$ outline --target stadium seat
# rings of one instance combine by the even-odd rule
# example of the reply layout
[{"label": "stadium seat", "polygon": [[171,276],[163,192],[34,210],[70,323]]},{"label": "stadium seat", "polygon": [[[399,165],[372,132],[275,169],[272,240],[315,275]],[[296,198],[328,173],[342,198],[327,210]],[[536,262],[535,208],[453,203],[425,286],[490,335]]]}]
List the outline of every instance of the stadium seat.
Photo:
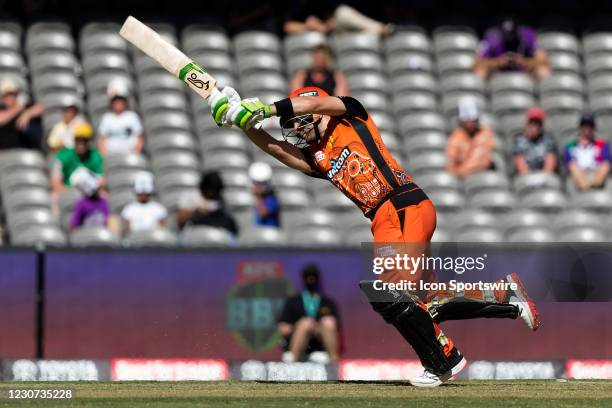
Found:
[{"label": "stadium seat", "polygon": [[570,209],[565,211],[564,211],[555,216],[554,222],[554,226],[557,233],[562,234],[569,230],[576,228],[602,228],[602,222],[601,215],[584,209]]},{"label": "stadium seat", "polygon": [[438,83],[430,73],[424,72],[405,72],[397,75],[394,75],[390,78],[391,82],[391,89],[394,94],[399,95],[404,95],[413,92],[426,92],[435,95],[438,87]]},{"label": "stadium seat", "polygon": [[223,198],[225,203],[231,211],[238,211],[246,209],[253,209],[255,202],[253,194],[249,191],[243,189],[233,188],[226,188],[223,192]]},{"label": "stadium seat", "polygon": [[455,212],[460,210],[466,206],[466,200],[462,193],[452,190],[435,190],[427,193],[428,196],[432,201],[437,209],[443,212]]},{"label": "stadium seat", "polygon": [[590,191],[577,193],[572,197],[571,204],[573,208],[578,208],[586,210],[607,213],[612,212],[612,193],[607,190],[592,190]]},{"label": "stadium seat", "polygon": [[446,133],[446,125],[444,119],[440,114],[433,112],[427,113],[418,113],[409,115],[399,120],[399,128],[403,135],[408,136],[412,134],[428,131],[437,131],[442,133]]},{"label": "stadium seat", "polygon": [[208,51],[229,52],[231,48],[231,44],[229,39],[226,34],[221,31],[212,29],[209,27],[198,25],[189,25],[182,30],[181,39],[182,47],[186,54],[190,55],[199,51]]},{"label": "stadium seat", "polygon": [[20,75],[26,75],[25,63],[20,53],[6,52],[2,52],[0,55],[0,76],[9,74]]},{"label": "stadium seat", "polygon": [[536,190],[521,197],[520,202],[522,207],[527,208],[546,213],[556,213],[562,211],[567,205],[567,199],[559,190]]},{"label": "stadium seat", "polygon": [[177,170],[179,171],[184,170],[200,171],[200,161],[194,153],[184,151],[182,152],[167,152],[162,154],[156,155],[152,157],[152,167],[156,173],[161,174],[168,171]]},{"label": "stadium seat", "polygon": [[439,27],[434,31],[433,38],[433,51],[439,56],[461,53],[475,53],[476,49],[478,46],[478,39],[474,33],[470,30],[466,30],[463,28]]},{"label": "stadium seat", "polygon": [[128,43],[119,35],[118,31],[114,32],[99,32],[86,36],[81,39],[79,49],[82,56],[95,53],[104,52],[109,52],[126,53]]},{"label": "stadium seat", "polygon": [[539,89],[541,96],[564,95],[570,94],[582,97],[584,93],[584,84],[582,79],[579,75],[568,73],[558,73],[549,76],[539,82]]},{"label": "stadium seat", "polygon": [[113,52],[106,52],[104,53],[98,53],[85,56],[82,60],[83,71],[86,77],[102,73],[131,73],[131,66],[128,59],[125,55]]},{"label": "stadium seat", "polygon": [[381,45],[379,37],[365,32],[352,32],[346,33],[336,34],[332,36],[332,45],[337,55],[341,57],[343,54],[352,53],[370,53],[378,55],[380,53]]},{"label": "stadium seat", "polygon": [[341,235],[337,233],[333,227],[324,227],[318,226],[316,227],[304,227],[291,231],[290,237],[291,239],[291,244],[302,247],[320,247],[327,248],[341,245],[342,241]]},{"label": "stadium seat", "polygon": [[37,98],[41,98],[45,93],[66,92],[75,93],[82,96],[84,92],[84,88],[82,83],[74,74],[70,73],[58,72],[34,77],[32,83],[33,87],[33,91]]},{"label": "stadium seat", "polygon": [[24,168],[16,171],[8,172],[0,175],[0,187],[3,195],[8,195],[11,191],[21,189],[21,188],[36,187],[45,189],[49,189],[49,181],[48,177],[41,169],[35,168]]},{"label": "stadium seat", "polygon": [[507,92],[499,95],[495,94],[492,95],[491,104],[492,109],[495,114],[503,118],[504,115],[513,114],[524,114],[527,110],[535,105],[535,101],[534,97],[522,92]]},{"label": "stadium seat", "polygon": [[490,212],[479,209],[471,208],[465,208],[452,216],[450,221],[446,226],[452,226],[455,231],[474,227],[493,228],[499,227],[499,219],[498,215]]},{"label": "stadium seat", "polygon": [[327,43],[327,39],[325,35],[319,32],[311,31],[301,33],[291,34],[285,37],[283,46],[284,46],[285,55],[288,57],[300,52],[309,51],[316,46]]},{"label": "stadium seat", "polygon": [[581,74],[582,70],[581,62],[576,56],[572,54],[561,53],[557,53],[549,56],[549,62],[551,69],[552,73],[560,73]]},{"label": "stadium seat", "polygon": [[474,64],[475,60],[475,56],[471,54],[460,54],[454,55],[444,55],[438,58],[437,63],[437,68],[439,77],[444,77],[450,75],[462,73],[467,73],[472,72],[472,68]]},{"label": "stadium seat", "polygon": [[390,107],[391,103],[386,95],[379,92],[375,92],[368,91],[364,92],[352,92],[351,95],[359,101],[369,112],[376,111],[389,112]]},{"label": "stadium seat", "polygon": [[280,229],[272,227],[254,227],[240,233],[239,244],[244,247],[271,247],[286,246],[288,241],[285,233]]},{"label": "stadium seat", "polygon": [[276,193],[278,200],[282,210],[286,209],[291,210],[301,209],[307,211],[311,199],[308,193],[303,189],[288,189],[278,189]]},{"label": "stadium seat", "polygon": [[535,82],[529,74],[520,72],[512,72],[510,73],[497,73],[491,78],[488,84],[488,89],[490,94],[496,96],[507,92],[510,93],[524,93],[528,95],[533,95],[535,88]]},{"label": "stadium seat", "polygon": [[48,190],[40,187],[26,187],[13,191],[8,195],[3,195],[3,206],[8,213],[25,210],[26,209],[49,209],[51,204]]},{"label": "stadium seat", "polygon": [[182,169],[184,170],[171,171],[171,170],[158,173],[156,180],[157,187],[160,192],[167,193],[174,191],[189,189],[193,188],[194,189],[198,188],[200,180],[200,171],[192,170]]},{"label": "stadium seat", "polygon": [[443,228],[436,228],[433,235],[431,239],[431,242],[436,243],[448,242],[452,242],[453,241],[452,236],[452,234],[450,230]]},{"label": "stadium seat", "polygon": [[159,113],[176,112],[184,112],[188,110],[188,102],[184,95],[179,95],[175,93],[168,93],[163,92],[159,93],[148,93],[145,98],[141,98],[140,103],[140,109],[145,117]]},{"label": "stadium seat", "polygon": [[133,188],[129,189],[125,188],[127,189],[122,189],[110,191],[109,197],[109,201],[112,213],[120,214],[124,207],[132,202],[134,202],[136,198]]},{"label": "stadium seat", "polygon": [[320,192],[315,195],[315,202],[316,206],[327,210],[334,211],[339,211],[351,209],[355,204],[346,197],[339,191],[334,191],[330,190],[326,192]]},{"label": "stadium seat", "polygon": [[607,242],[606,235],[603,230],[597,228],[587,227],[576,227],[568,230],[559,235],[559,242],[579,242],[583,243],[588,242]]},{"label": "stadium seat", "polygon": [[408,161],[408,171],[414,174],[423,174],[429,172],[444,171],[447,163],[446,156],[443,152],[439,152],[431,151],[433,152],[422,153],[416,156],[410,157]]},{"label": "stadium seat", "polygon": [[218,153],[213,156],[204,157],[203,169],[208,170],[218,170],[220,171],[234,169],[246,169],[250,163],[249,159],[246,154],[238,151]]},{"label": "stadium seat", "polygon": [[487,243],[496,243],[503,242],[503,235],[500,231],[493,227],[471,227],[456,231],[453,235],[453,240],[457,242],[464,242]]},{"label": "stadium seat", "polygon": [[7,221],[9,232],[12,235],[16,234],[25,229],[31,225],[46,225],[57,226],[57,221],[49,209],[41,208],[35,208],[37,209],[18,210],[15,212],[8,214]]},{"label": "stadium seat", "polygon": [[453,175],[445,171],[441,171],[420,175],[417,181],[419,186],[427,193],[434,190],[454,190],[459,191],[460,187],[460,183],[458,179]]},{"label": "stadium seat", "polygon": [[[516,209],[505,215],[501,221],[501,226],[505,234],[508,235],[518,230],[523,229],[543,227],[544,228],[549,228],[551,224],[551,221],[548,215],[529,209]],[[498,225],[500,222],[498,219]]]},{"label": "stadium seat", "polygon": [[479,94],[484,96],[485,92],[485,84],[482,78],[470,72],[460,73],[443,77],[440,78],[440,85],[443,95],[448,96],[458,93],[462,94],[467,93]]},{"label": "stadium seat", "polygon": [[555,236],[553,232],[549,229],[544,227],[524,227],[515,229],[515,230],[507,235],[506,241],[512,243],[546,243],[555,241]]},{"label": "stadium seat", "polygon": [[586,59],[584,66],[586,73],[587,77],[593,77],[601,75],[608,75],[612,74],[612,53],[608,54],[603,54]]},{"label": "stadium seat", "polygon": [[354,227],[345,231],[344,236],[343,242],[345,246],[360,247],[364,243],[371,243],[373,240],[372,234],[370,229],[368,226],[358,227],[358,228]]},{"label": "stadium seat", "polygon": [[[165,71],[163,72],[147,74],[146,75],[141,73],[138,77],[139,94],[144,95],[158,91],[162,91],[166,93],[170,92],[174,92],[180,95],[185,95],[185,86],[179,81]],[[157,63],[147,56],[147,58],[159,66]],[[137,62],[135,66],[140,66]]]},{"label": "stadium seat", "polygon": [[390,76],[392,77],[410,72],[424,72],[429,73],[433,71],[433,63],[431,57],[420,53],[408,52],[403,52],[401,53],[396,53],[390,56],[387,61],[387,69]]},{"label": "stadium seat", "polygon": [[106,169],[112,171],[117,171],[126,169],[133,170],[139,169],[140,170],[147,170],[149,166],[147,158],[143,155],[135,153],[128,154],[112,154],[105,156],[104,164]]},{"label": "stadium seat", "polygon": [[379,73],[383,71],[383,63],[379,55],[375,54],[357,54],[353,53],[345,56],[341,56],[338,60],[338,68],[344,73],[349,75],[353,73],[373,71]]},{"label": "stadium seat", "polygon": [[151,134],[148,134],[145,140],[147,151],[154,156],[168,151],[194,151],[196,147],[193,136],[188,132],[179,130],[168,132],[164,131]]},{"label": "stadium seat", "polygon": [[347,79],[349,86],[352,92],[367,91],[379,92],[386,93],[387,89],[388,82],[384,75],[371,72],[365,73],[360,73],[349,75]]},{"label": "stadium seat", "polygon": [[251,53],[236,58],[238,72],[241,77],[249,75],[266,73],[270,72],[275,73],[283,73],[283,64],[279,55],[267,53]]},{"label": "stadium seat", "polygon": [[69,33],[57,31],[46,31],[33,34],[28,33],[26,37],[25,48],[26,53],[30,56],[43,52],[54,52],[58,51],[60,52],[64,51],[73,53],[75,50],[75,41]]},{"label": "stadium seat", "polygon": [[567,53],[571,53],[577,56],[581,53],[581,45],[575,36],[566,32],[550,31],[552,32],[538,33],[538,43],[541,48],[547,51],[548,54]]},{"label": "stadium seat", "polygon": [[287,74],[291,77],[299,70],[303,69],[307,69],[311,67],[312,63],[312,54],[309,50],[301,53],[291,55],[287,57],[286,62],[286,66]]},{"label": "stadium seat", "polygon": [[3,28],[5,27],[0,26],[0,50],[3,52],[7,51],[10,52],[14,52],[18,53],[21,49],[21,40],[19,35],[9,30]]},{"label": "stadium seat", "polygon": [[303,227],[308,227],[319,226],[323,227],[333,225],[336,220],[333,213],[319,208],[314,208],[309,211],[295,210],[281,211],[281,217],[282,225],[294,230],[298,230]]},{"label": "stadium seat", "polygon": [[225,187],[230,188],[242,189],[246,189],[251,187],[251,183],[246,169],[233,169],[231,170],[225,170],[220,173],[222,179]]},{"label": "stadium seat", "polygon": [[429,39],[425,33],[417,30],[409,30],[405,31],[403,30],[395,33],[386,39],[384,45],[385,51],[388,56],[393,55],[397,53],[406,51],[416,53],[421,53],[426,55],[431,52],[431,47]]},{"label": "stadium seat", "polygon": [[157,229],[134,232],[130,233],[125,240],[126,245],[133,247],[174,247],[177,243],[177,238],[174,233],[167,229],[161,228],[155,228]]},{"label": "stadium seat", "polygon": [[11,237],[11,243],[14,245],[41,245],[39,244],[50,246],[64,246],[67,242],[66,236],[58,227],[49,225],[32,225],[32,226],[17,232]]},{"label": "stadium seat", "polygon": [[561,190],[561,180],[558,175],[545,172],[534,172],[523,175],[516,175],[513,181],[513,187],[519,196],[526,194],[534,190],[545,189],[552,189]]},{"label": "stadium seat", "polygon": [[288,82],[284,76],[279,73],[272,72],[260,73],[252,72],[248,74],[245,73],[241,74],[240,87],[242,93],[246,95],[257,95],[263,92],[275,92],[287,94],[288,92]]},{"label": "stadium seat", "polygon": [[588,34],[583,37],[583,50],[586,60],[588,60],[600,54],[612,54],[612,33],[608,32],[595,32],[597,33]]},{"label": "stadium seat", "polygon": [[511,211],[516,205],[517,199],[511,192],[504,190],[485,190],[471,195],[469,199],[470,207],[488,210],[495,213],[503,213]]},{"label": "stadium seat", "polygon": [[186,226],[181,234],[180,241],[184,246],[193,247],[228,247],[232,242],[232,236],[227,230],[219,228],[204,226]]},{"label": "stadium seat", "polygon": [[497,171],[484,171],[482,172],[472,174],[465,177],[464,184],[465,191],[468,196],[487,190],[509,190],[510,182],[506,175]]},{"label": "stadium seat", "polygon": [[105,228],[93,227],[82,227],[70,233],[70,244],[75,247],[108,247],[106,246],[114,247],[119,245],[119,239],[109,230]]},{"label": "stadium seat", "polygon": [[279,39],[275,34],[263,31],[244,31],[233,37],[233,46],[235,55],[242,55],[254,52],[265,52],[269,53],[280,54],[281,47]]},{"label": "stadium seat", "polygon": [[158,132],[164,130],[184,130],[189,131],[191,128],[191,122],[189,117],[186,113],[176,112],[170,112],[166,113],[158,113],[154,115],[150,115],[144,118],[144,127],[147,132]]},{"label": "stadium seat", "polygon": [[[442,98],[441,109],[444,115],[448,118],[456,119],[458,116],[458,109],[459,103],[462,99],[467,98],[472,99],[476,104],[480,112],[488,112],[489,110],[487,98],[479,93],[462,93],[457,92],[449,94],[443,94]],[[447,125],[455,124],[457,120],[447,121]]]},{"label": "stadium seat", "polygon": [[437,102],[435,97],[430,93],[411,93],[404,95],[396,95],[393,99],[392,107],[393,106],[396,117],[402,117],[413,113],[437,111]]},{"label": "stadium seat", "polygon": [[405,137],[403,141],[403,150],[406,156],[410,157],[411,156],[432,151],[439,151],[437,152],[445,151],[447,142],[447,134],[436,131],[430,131],[414,134],[409,137]]}]

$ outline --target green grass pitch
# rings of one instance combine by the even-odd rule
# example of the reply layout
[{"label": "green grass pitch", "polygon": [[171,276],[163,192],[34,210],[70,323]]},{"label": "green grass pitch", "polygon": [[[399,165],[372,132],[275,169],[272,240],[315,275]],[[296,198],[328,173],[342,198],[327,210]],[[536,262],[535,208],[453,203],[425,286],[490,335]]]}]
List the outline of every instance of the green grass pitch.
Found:
[{"label": "green grass pitch", "polygon": [[[283,382],[279,383],[230,381],[226,382],[32,382],[25,383],[11,382],[0,383],[0,407],[201,407],[422,407],[433,407],[442,408],[465,407],[473,408],[486,407],[612,407],[612,381],[535,381],[515,380],[511,381],[454,381],[435,389],[419,389],[400,382]],[[75,397],[72,401],[44,400],[10,400],[6,398],[8,388],[68,388],[74,391]]]}]

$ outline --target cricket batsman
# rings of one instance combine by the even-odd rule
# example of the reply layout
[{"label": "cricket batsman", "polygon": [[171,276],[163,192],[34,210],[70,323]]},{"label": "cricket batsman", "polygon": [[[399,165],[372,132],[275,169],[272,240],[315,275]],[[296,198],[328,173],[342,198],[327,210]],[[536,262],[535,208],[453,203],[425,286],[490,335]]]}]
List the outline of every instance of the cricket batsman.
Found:
[{"label": "cricket batsman", "polygon": [[[215,122],[220,126],[239,126],[254,144],[286,165],[310,176],[329,180],[359,207],[372,222],[371,229],[375,243],[405,243],[428,244],[436,228],[436,209],[425,193],[399,165],[387,149],[371,116],[357,99],[347,96],[333,97],[317,87],[307,87],[296,90],[289,97],[267,105],[256,98],[242,99],[234,89],[227,87],[220,91],[215,89],[208,100]],[[516,274],[510,274],[506,280],[517,284],[518,290],[503,290],[490,293],[475,291],[467,296],[434,296],[435,300],[430,306],[407,292],[387,291],[381,296],[370,281],[361,281],[360,286],[374,309],[388,323],[394,326],[415,351],[425,369],[422,375],[410,380],[411,384],[421,387],[435,387],[448,380],[466,366],[466,361],[450,339],[443,334],[438,325],[442,321],[485,317],[494,318],[522,318],[532,330],[537,330],[539,323],[536,309]],[[283,140],[277,140],[261,127],[262,121],[273,116],[280,117]]]}]

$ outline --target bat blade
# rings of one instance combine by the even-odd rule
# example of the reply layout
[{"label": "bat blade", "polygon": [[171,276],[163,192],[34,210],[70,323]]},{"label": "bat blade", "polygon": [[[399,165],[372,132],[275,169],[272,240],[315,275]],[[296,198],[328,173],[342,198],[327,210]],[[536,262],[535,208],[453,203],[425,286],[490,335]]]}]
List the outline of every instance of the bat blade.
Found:
[{"label": "bat blade", "polygon": [[125,21],[119,33],[124,38],[157,62],[170,73],[184,82],[197,93],[205,99],[209,97],[216,85],[216,80],[192,60],[181,51],[164,39],[155,31],[130,15]]}]

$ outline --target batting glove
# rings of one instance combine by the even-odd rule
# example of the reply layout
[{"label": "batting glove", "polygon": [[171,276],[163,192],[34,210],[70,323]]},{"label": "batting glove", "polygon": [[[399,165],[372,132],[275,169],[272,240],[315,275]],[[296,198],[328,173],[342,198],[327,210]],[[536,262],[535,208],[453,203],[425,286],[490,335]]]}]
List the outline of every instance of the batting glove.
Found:
[{"label": "batting glove", "polygon": [[240,101],[240,103],[231,103],[227,115],[230,121],[244,130],[259,126],[263,119],[271,117],[270,107],[262,102],[257,98],[248,98]]},{"label": "batting glove", "polygon": [[221,91],[215,88],[208,100],[209,105],[211,109],[212,116],[216,124],[220,127],[231,127],[232,123],[227,116],[228,111],[231,103],[240,103],[241,97],[233,87],[226,87]]}]

